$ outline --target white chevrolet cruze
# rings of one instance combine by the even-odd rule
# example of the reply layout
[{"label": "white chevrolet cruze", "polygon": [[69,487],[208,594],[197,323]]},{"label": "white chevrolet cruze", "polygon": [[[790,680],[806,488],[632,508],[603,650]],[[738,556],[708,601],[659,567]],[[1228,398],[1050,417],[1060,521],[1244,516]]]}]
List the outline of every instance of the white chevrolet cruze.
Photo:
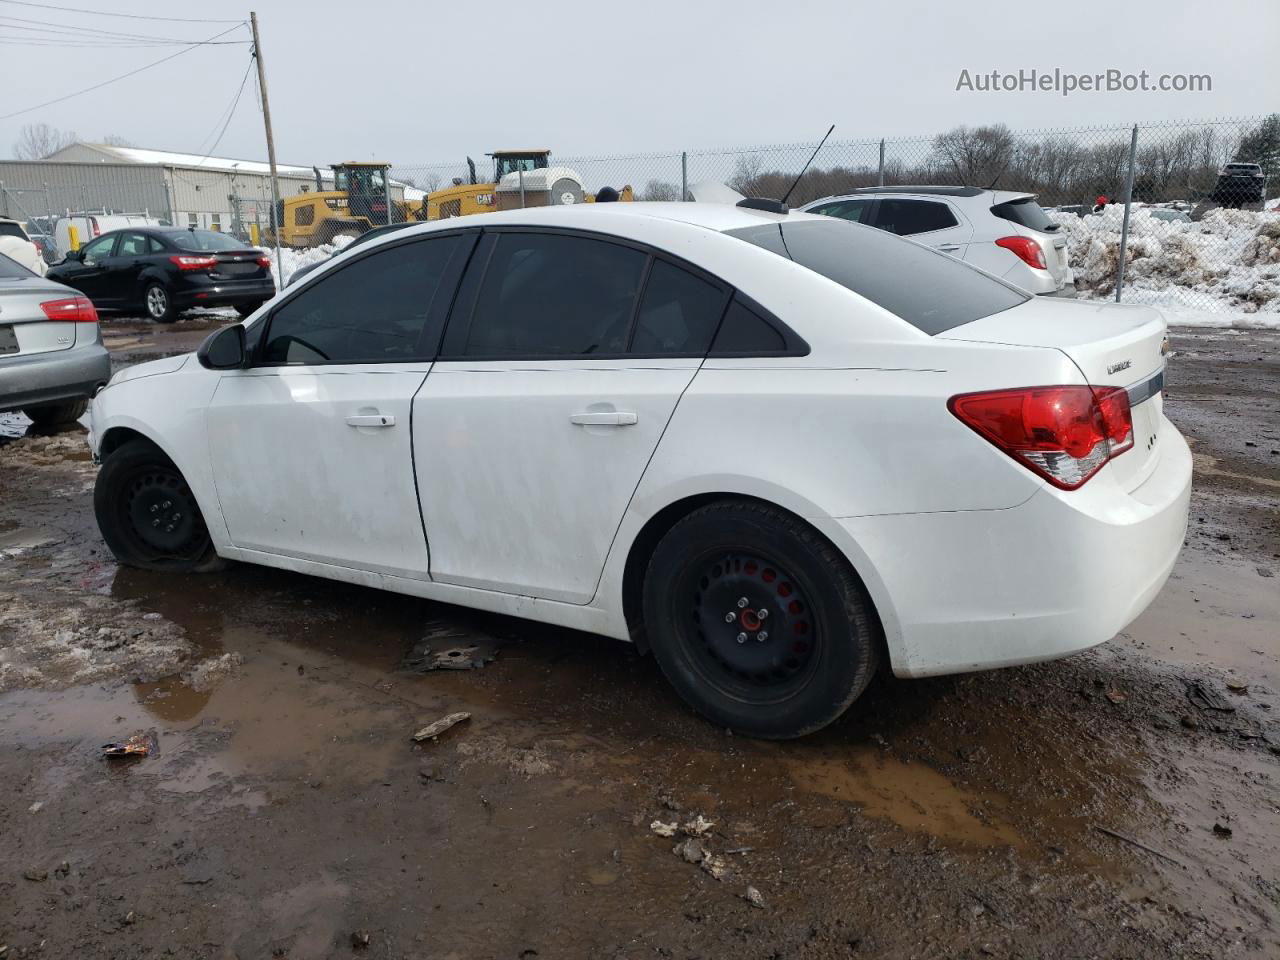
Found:
[{"label": "white chevrolet cruze", "polygon": [[1058,658],[1110,639],[1148,605],[1168,576],[1185,534],[1192,464],[1187,444],[1162,413],[1165,323],[1152,309],[1036,299],[946,255],[874,229],[819,216],[710,204],[635,203],[515,211],[409,227],[337,257],[247,320],[214,333],[196,353],[121,370],[93,402],[90,443],[102,463],[94,500],[103,537],[121,562],[150,569],[198,572],[228,559],[263,564],[633,640],[651,652],[682,697],[714,722],[760,737],[795,737],[832,722],[860,695],[880,663],[909,678]]}]

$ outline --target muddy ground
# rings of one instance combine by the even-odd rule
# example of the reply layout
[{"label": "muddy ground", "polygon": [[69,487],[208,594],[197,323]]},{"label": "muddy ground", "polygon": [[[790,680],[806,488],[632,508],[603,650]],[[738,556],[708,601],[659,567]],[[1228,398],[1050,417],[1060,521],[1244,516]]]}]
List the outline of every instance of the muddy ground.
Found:
[{"label": "muddy ground", "polygon": [[[1167,410],[1195,443],[1196,483],[1187,548],[1164,593],[1130,629],[1099,649],[1058,663],[928,681],[879,680],[841,723],[800,743],[760,744],[709,726],[678,703],[651,660],[614,641],[250,566],[190,579],[118,569],[99,540],[90,509],[94,470],[78,432],[29,437],[13,416],[0,425],[0,605],[0,957],[381,958],[1280,957],[1280,503],[1280,336],[1219,331],[1175,334]],[[106,332],[121,364],[193,347],[216,320],[204,318],[165,328],[111,321]],[[419,672],[424,645],[432,647],[498,651],[482,670]],[[153,729],[159,751],[133,763],[101,759],[101,744]],[[473,716],[435,741],[411,741],[420,725],[457,710]],[[693,832],[715,857],[704,868],[672,853]]]}]

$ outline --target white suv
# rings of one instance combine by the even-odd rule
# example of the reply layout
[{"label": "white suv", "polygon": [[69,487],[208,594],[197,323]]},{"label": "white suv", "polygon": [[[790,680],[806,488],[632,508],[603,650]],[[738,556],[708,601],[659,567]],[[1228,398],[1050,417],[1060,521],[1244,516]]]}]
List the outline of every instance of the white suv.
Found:
[{"label": "white suv", "polygon": [[838,217],[906,236],[950,254],[1037,295],[1075,296],[1074,276],[1070,269],[1065,238],[1058,235],[1059,225],[1044,213],[1033,194],[966,187],[926,186],[864,187],[845,195],[820,199],[802,207],[802,211]]}]

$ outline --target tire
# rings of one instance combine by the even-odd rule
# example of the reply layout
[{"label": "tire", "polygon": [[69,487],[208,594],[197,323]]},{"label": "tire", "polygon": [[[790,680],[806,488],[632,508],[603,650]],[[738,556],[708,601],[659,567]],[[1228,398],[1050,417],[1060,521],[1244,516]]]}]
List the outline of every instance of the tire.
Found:
[{"label": "tire", "polygon": [[217,556],[195,498],[178,469],[158,448],[145,440],[135,439],[124,444],[107,457],[97,477],[94,494],[95,513],[103,539],[121,564],[148,570],[176,572],[211,572],[225,568],[228,563]]},{"label": "tire", "polygon": [[260,307],[264,301],[257,301],[247,304],[237,304],[233,306],[239,316],[243,319],[248,317]]},{"label": "tire", "polygon": [[820,729],[840,717],[867,686],[876,671],[882,641],[879,623],[868,595],[845,558],[812,528],[781,510],[748,501],[723,501],[699,508],[681,520],[660,540],[646,571],[642,598],[646,632],[659,667],[684,701],[715,724],[764,740],[795,738]]},{"label": "tire", "polygon": [[143,308],[149,318],[158,323],[170,323],[177,320],[178,314],[169,291],[163,284],[154,280],[145,287],[142,300]]},{"label": "tire", "polygon": [[88,406],[89,400],[85,396],[81,398],[66,400],[23,408],[22,412],[30,419],[37,428],[45,429],[73,423],[83,416]]}]

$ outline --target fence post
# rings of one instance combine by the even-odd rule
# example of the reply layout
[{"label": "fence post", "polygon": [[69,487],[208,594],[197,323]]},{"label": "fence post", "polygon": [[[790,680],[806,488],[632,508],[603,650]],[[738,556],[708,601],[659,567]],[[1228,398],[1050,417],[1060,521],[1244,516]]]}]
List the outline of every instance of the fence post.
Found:
[{"label": "fence post", "polygon": [[878,186],[884,186],[885,180],[885,141],[882,137],[879,144],[878,182]]},{"label": "fence post", "polygon": [[392,207],[390,177],[390,167],[388,166],[384,171],[384,194],[387,217],[386,225],[391,225],[393,221],[392,214]]},{"label": "fence post", "polygon": [[525,191],[523,166],[518,167],[518,177],[520,197],[520,208],[525,209]]},{"label": "fence post", "polygon": [[1125,204],[1122,225],[1117,278],[1115,293],[1115,302],[1120,303],[1122,294],[1125,271],[1125,262],[1136,162],[1136,151],[1138,136],[1138,127],[1136,123],[1133,127],[1129,154],[1125,193]]},{"label": "fence post", "polygon": [[687,154],[687,151],[682,151],[681,158],[681,202],[688,201]]}]

